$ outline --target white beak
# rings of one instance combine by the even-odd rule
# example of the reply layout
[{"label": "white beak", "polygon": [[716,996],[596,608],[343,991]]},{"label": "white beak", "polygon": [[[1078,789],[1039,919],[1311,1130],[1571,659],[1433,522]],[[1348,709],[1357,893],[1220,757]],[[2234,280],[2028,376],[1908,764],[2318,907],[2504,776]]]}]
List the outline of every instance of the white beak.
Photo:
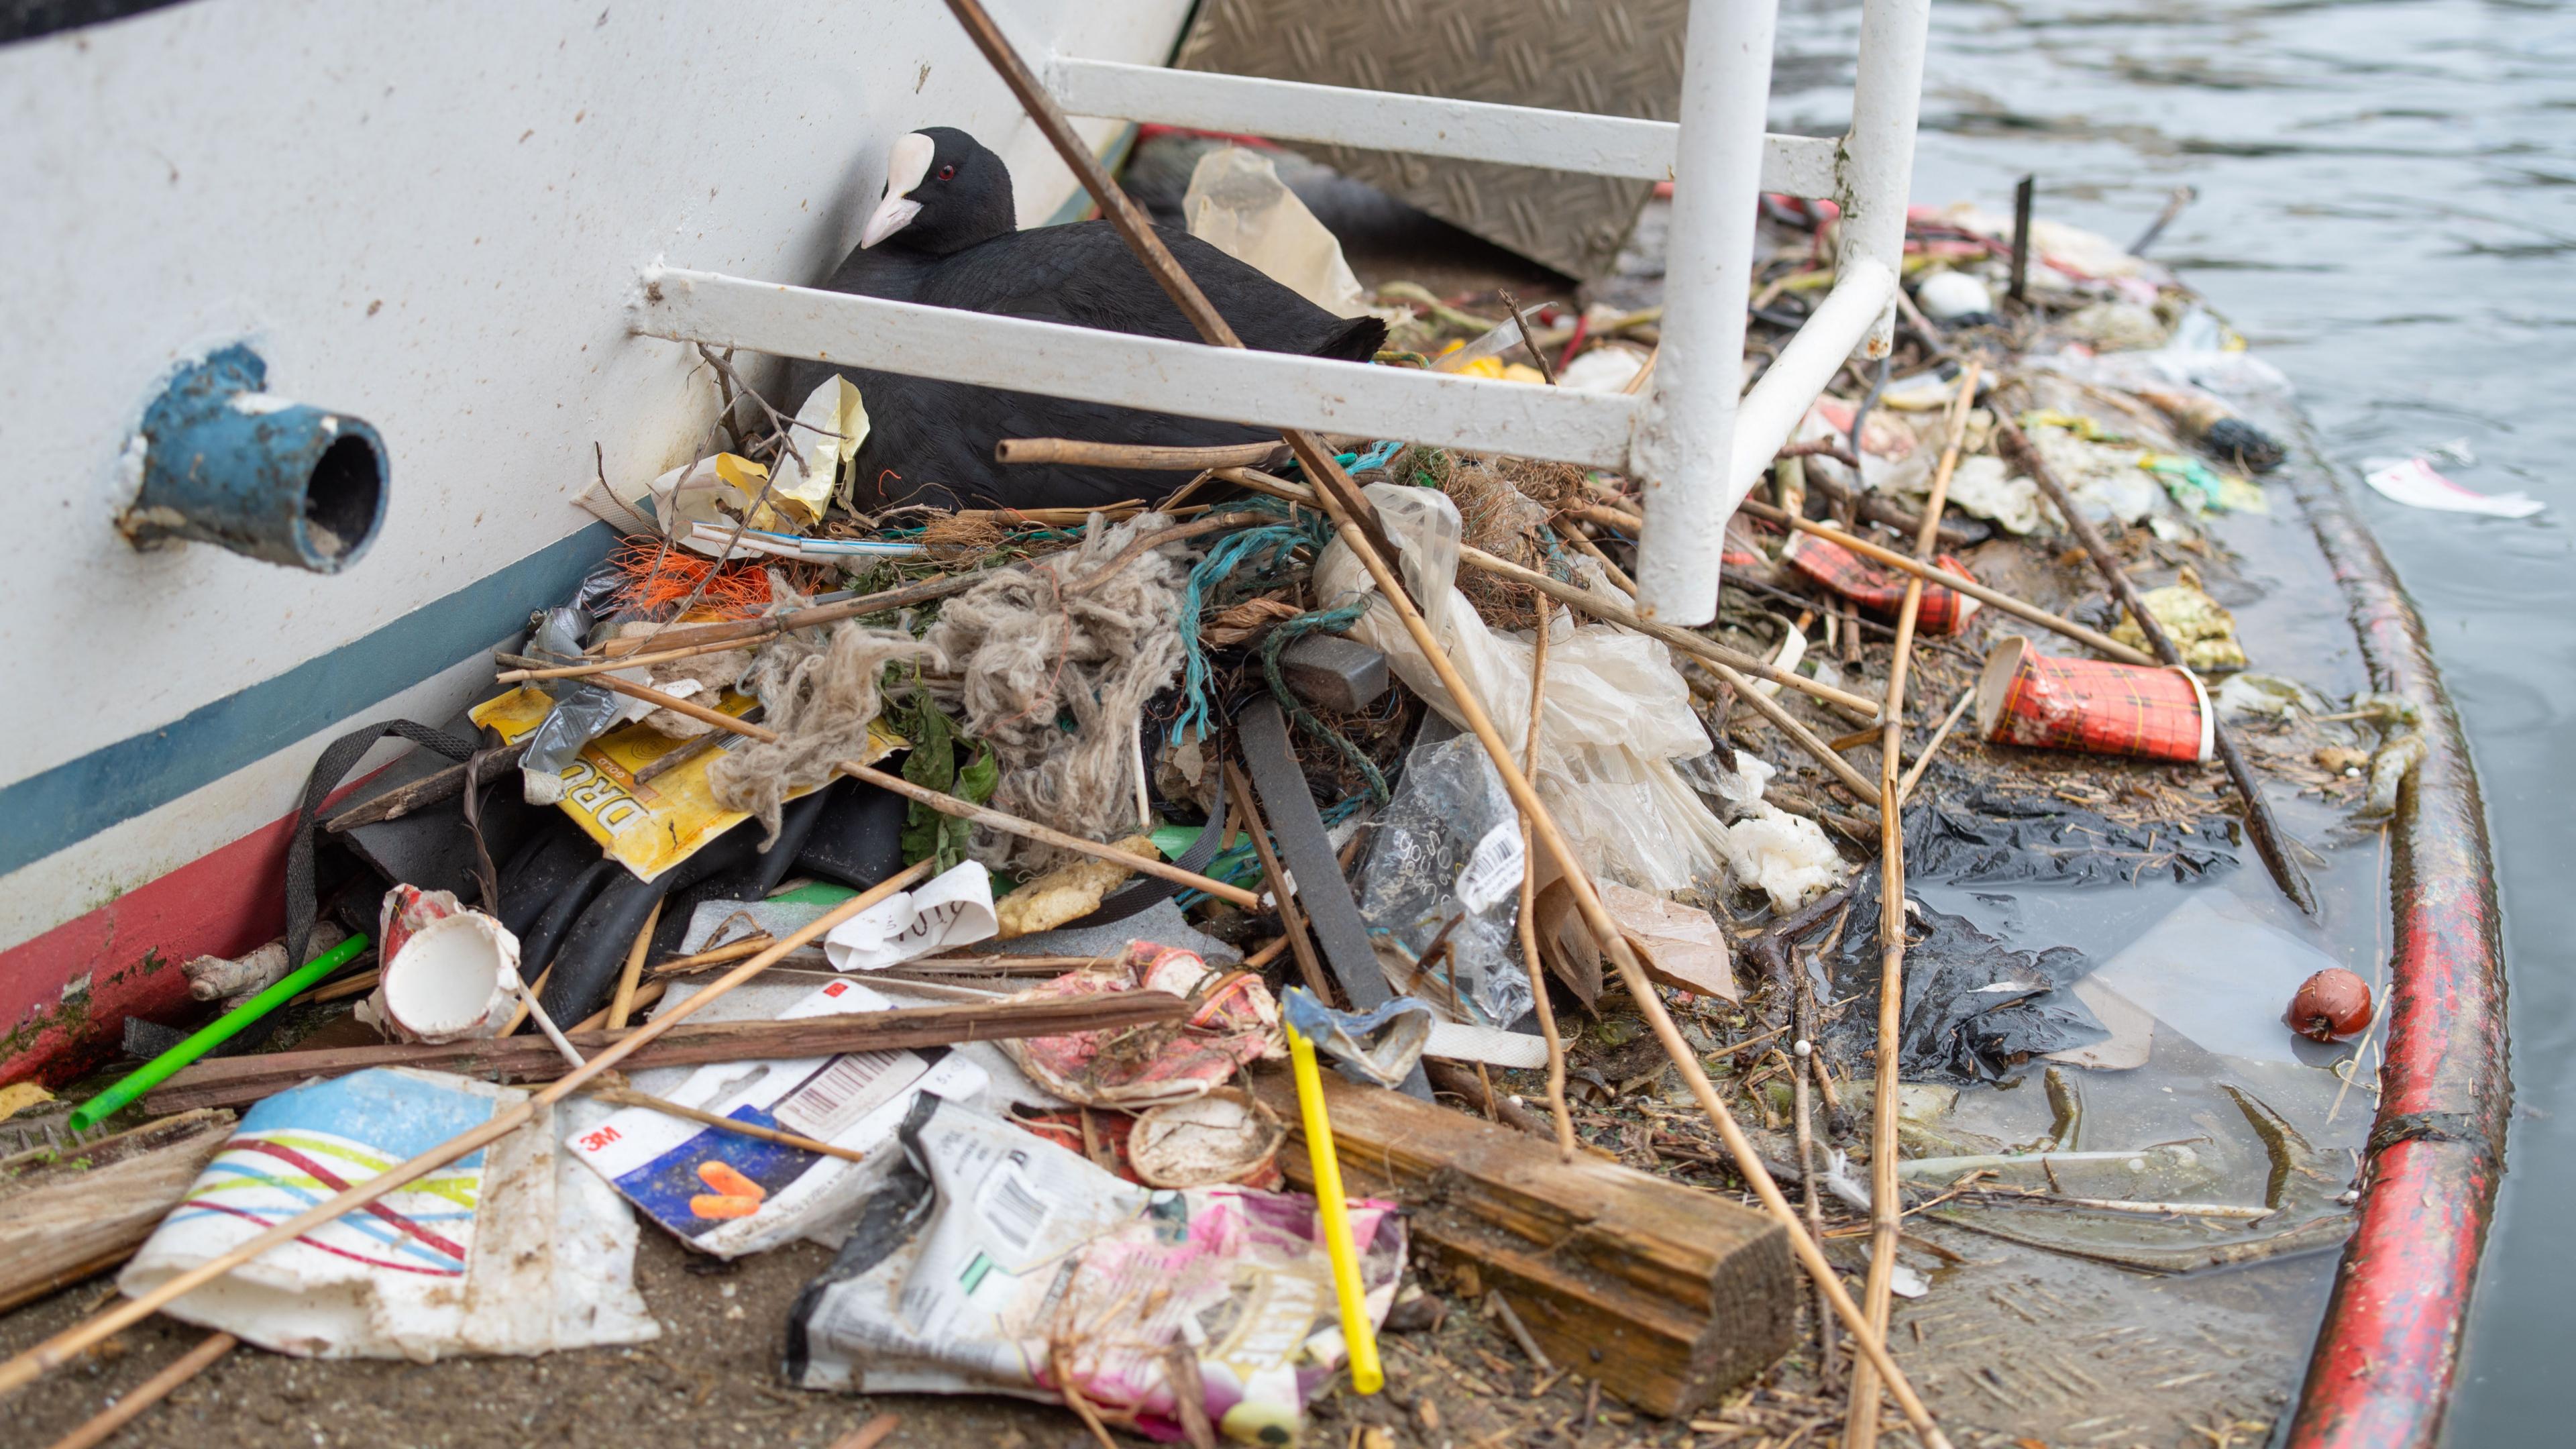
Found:
[{"label": "white beak", "polygon": [[862,249],[871,248],[910,224],[921,209],[921,204],[898,195],[889,194],[872,215],[864,228],[860,243]]},{"label": "white beak", "polygon": [[900,137],[891,148],[884,198],[865,226],[860,243],[862,249],[873,247],[911,223],[923,207],[907,195],[924,182],[935,155],[935,144],[930,137],[914,132]]}]

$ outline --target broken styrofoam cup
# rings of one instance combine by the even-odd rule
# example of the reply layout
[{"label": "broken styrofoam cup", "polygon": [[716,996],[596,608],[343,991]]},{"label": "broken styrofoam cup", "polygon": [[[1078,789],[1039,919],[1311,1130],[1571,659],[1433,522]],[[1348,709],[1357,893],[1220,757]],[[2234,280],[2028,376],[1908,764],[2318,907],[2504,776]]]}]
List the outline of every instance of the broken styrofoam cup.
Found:
[{"label": "broken styrofoam cup", "polygon": [[410,936],[384,965],[375,1003],[379,1017],[394,1034],[409,1041],[442,1042],[497,1036],[513,1016],[517,1002],[519,941],[494,918],[475,911],[462,911],[434,920]]}]

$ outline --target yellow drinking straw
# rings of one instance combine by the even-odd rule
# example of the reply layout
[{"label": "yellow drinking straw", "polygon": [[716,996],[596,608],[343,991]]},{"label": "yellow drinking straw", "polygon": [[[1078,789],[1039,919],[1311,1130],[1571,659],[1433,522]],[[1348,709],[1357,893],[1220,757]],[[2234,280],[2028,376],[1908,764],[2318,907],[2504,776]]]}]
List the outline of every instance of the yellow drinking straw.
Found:
[{"label": "yellow drinking straw", "polygon": [[1359,1266],[1313,1045],[1293,1024],[1284,1024],[1313,1175],[1319,1215],[1329,1255],[1354,1388],[1362,1395],[1374,1394],[1384,1386],[1384,1376],[1365,1301]]}]

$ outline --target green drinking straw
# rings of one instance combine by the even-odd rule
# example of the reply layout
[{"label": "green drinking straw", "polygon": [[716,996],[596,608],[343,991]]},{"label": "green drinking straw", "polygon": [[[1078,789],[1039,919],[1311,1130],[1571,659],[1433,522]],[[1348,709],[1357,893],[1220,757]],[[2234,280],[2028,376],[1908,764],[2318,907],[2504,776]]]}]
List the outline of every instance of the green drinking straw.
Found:
[{"label": "green drinking straw", "polygon": [[192,1063],[365,950],[370,943],[368,936],[358,933],[225,1014],[75,1109],[67,1120],[74,1130],[86,1130],[102,1121],[145,1092]]}]

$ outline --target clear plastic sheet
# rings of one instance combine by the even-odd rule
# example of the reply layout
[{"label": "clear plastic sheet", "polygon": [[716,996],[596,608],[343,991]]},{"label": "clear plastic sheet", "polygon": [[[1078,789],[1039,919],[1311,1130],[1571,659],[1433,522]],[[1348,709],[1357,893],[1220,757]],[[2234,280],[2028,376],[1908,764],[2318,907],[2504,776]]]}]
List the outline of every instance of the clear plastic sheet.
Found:
[{"label": "clear plastic sheet", "polygon": [[[1389,935],[1436,978],[1453,986],[1471,1018],[1492,1026],[1515,1022],[1533,1006],[1526,971],[1513,960],[1520,880],[1528,864],[1521,842],[1518,815],[1497,773],[1474,736],[1463,735],[1413,749],[1391,804],[1373,827],[1371,847],[1360,873],[1358,906],[1371,932]],[[1445,1000],[1445,988],[1427,981],[1413,988],[1416,996]]]}]

